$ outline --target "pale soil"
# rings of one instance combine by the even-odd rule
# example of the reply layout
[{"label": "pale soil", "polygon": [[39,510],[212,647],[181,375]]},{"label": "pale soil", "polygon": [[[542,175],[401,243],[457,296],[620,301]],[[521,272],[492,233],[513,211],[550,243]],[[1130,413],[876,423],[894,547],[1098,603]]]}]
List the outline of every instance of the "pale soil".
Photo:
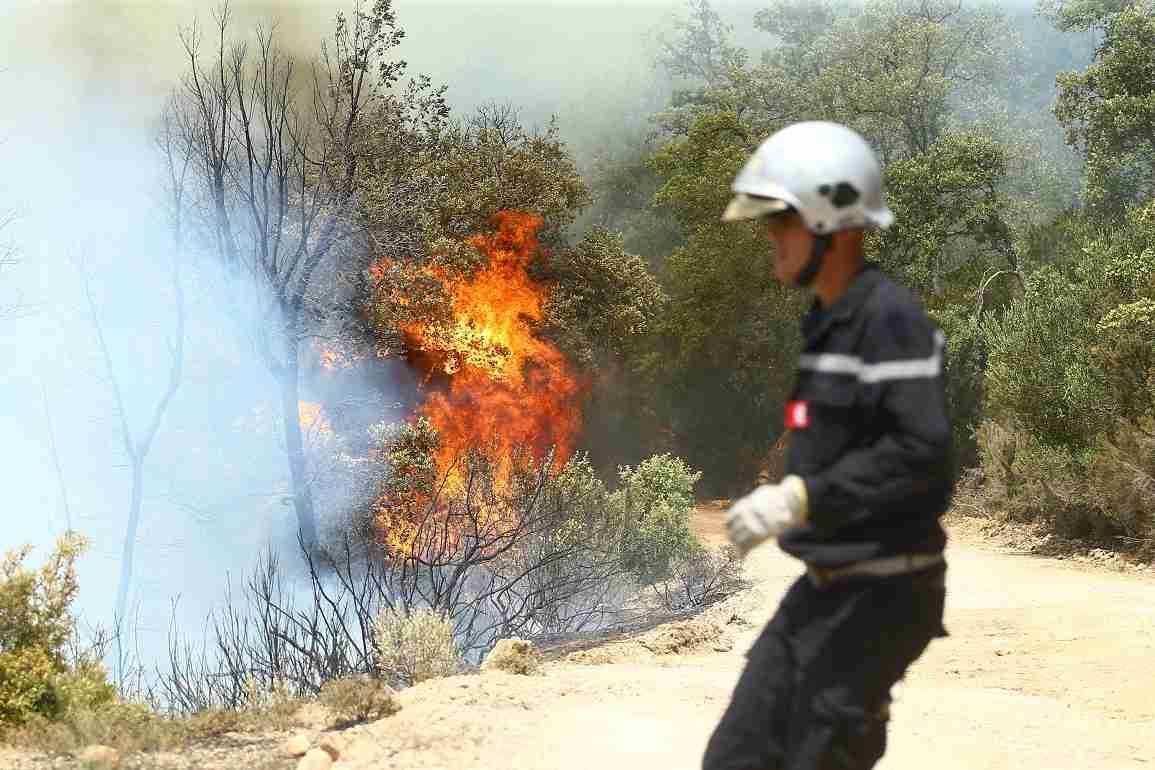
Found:
[{"label": "pale soil", "polygon": [[[1155,767],[1155,582],[1149,575],[1120,573],[1100,566],[1011,553],[976,534],[974,525],[965,520],[952,527],[947,624],[951,637],[936,641],[896,692],[889,751],[879,768],[1098,770]],[[680,628],[659,628],[634,641],[583,652],[546,665],[540,677],[482,674],[429,682],[399,694],[403,708],[395,717],[344,731],[342,756],[332,770],[381,768],[443,770],[664,770],[697,768],[706,739],[726,703],[743,661],[743,655],[799,567],[770,544],[752,553],[746,564],[755,588]],[[721,538],[720,511],[701,512],[697,525],[707,539]],[[257,768],[251,757],[188,766]],[[689,648],[667,653],[684,641]]]}]

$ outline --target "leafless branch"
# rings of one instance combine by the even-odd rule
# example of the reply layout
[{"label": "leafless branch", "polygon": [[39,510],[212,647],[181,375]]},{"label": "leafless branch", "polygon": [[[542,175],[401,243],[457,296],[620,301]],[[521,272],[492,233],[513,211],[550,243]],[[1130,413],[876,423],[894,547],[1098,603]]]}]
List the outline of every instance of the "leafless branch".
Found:
[{"label": "leafless branch", "polygon": [[41,381],[42,400],[45,416],[47,437],[60,492],[61,505],[65,515],[65,524],[67,532],[73,530],[72,524],[71,511],[68,500],[67,490],[57,448],[53,429],[46,385]]},{"label": "leafless branch", "polygon": [[[132,430],[123,391],[99,315],[86,265],[80,257],[76,261],[97,343],[114,403],[120,430],[122,448],[129,463],[131,475],[131,486],[128,516],[122,551],[121,569],[114,614],[114,624],[118,629],[124,622],[128,594],[133,575],[135,546],[143,501],[144,465],[165,414],[179,387],[183,372],[185,325],[185,301],[180,271],[182,258],[184,197],[187,174],[192,158],[170,123],[166,123],[158,140],[169,171],[169,186],[172,242],[171,287],[173,294],[174,334],[169,344],[169,367],[164,389],[149,416],[143,431],[135,435]],[[121,635],[117,634],[115,638],[118,683],[122,683],[124,673],[121,665],[124,658]]]},{"label": "leafless branch", "polygon": [[350,19],[338,14],[335,37],[305,78],[297,62],[280,47],[273,29],[258,28],[251,43],[233,43],[228,6],[216,14],[212,50],[202,50],[202,37],[196,26],[181,33],[187,73],[173,111],[184,142],[193,155],[191,171],[203,198],[195,210],[220,262],[236,285],[230,305],[233,314],[280,386],[282,427],[299,528],[309,543],[317,543],[313,495],[298,415],[301,344],[316,317],[325,314],[314,286],[323,267],[341,256],[334,251],[359,229],[355,198],[361,161],[358,139],[366,113],[399,78],[405,63],[386,58],[402,37],[388,2],[381,1],[365,11],[358,6]]},{"label": "leafless branch", "polygon": [[231,596],[209,624],[211,640],[198,646],[172,637],[168,670],[160,674],[162,689],[174,708],[188,710],[215,706],[236,707],[251,685],[268,690],[278,683],[296,695],[314,695],[325,681],[354,674],[377,674],[374,622],[384,609],[405,614],[429,608],[452,623],[459,647],[474,662],[498,639],[514,635],[532,637],[582,631],[616,618],[632,588],[616,550],[617,532],[595,500],[559,485],[544,465],[525,469],[507,490],[490,464],[475,456],[463,459],[460,483],[446,485],[441,477],[431,497],[415,512],[417,533],[405,548],[387,547],[348,534],[319,556],[299,541],[307,570],[305,582],[288,583],[276,556],[266,552],[245,584],[243,598]]}]

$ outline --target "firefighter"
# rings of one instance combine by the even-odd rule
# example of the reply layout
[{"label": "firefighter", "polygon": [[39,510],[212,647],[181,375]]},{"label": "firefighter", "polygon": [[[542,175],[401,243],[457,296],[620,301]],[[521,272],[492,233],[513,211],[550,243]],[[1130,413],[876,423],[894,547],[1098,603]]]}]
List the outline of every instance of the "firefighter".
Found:
[{"label": "firefighter", "polygon": [[939,521],[952,495],[951,433],[943,380],[944,336],[909,292],[863,259],[865,230],[890,227],[895,218],[884,202],[881,168],[867,141],[846,127],[825,121],[791,124],[764,141],[737,176],[724,221],[753,220],[773,245],[775,278],[783,284],[811,289],[815,299],[802,321],[803,344],[794,387],[784,410],[788,435],[785,476],[778,484],[760,486],[733,504],[726,519],[730,538],[742,555],[770,539],[805,565],[805,573],[788,589],[775,614],[750,650],[728,707],[706,746],[703,770],[862,770],[873,767],[885,751],[891,689],[935,637],[944,636],[945,533]]}]

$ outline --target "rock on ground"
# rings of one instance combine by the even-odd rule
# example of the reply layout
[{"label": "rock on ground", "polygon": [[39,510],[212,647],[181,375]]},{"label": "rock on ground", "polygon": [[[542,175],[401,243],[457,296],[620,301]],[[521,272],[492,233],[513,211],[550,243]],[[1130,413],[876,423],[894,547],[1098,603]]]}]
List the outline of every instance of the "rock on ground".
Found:
[{"label": "rock on ground", "polygon": [[103,745],[92,745],[83,750],[78,757],[82,764],[93,770],[112,770],[121,766],[121,758],[119,752],[113,748]]},{"label": "rock on ground", "polygon": [[333,760],[328,753],[319,748],[312,748],[301,759],[297,766],[297,770],[329,770],[333,764]]},{"label": "rock on ground", "polygon": [[519,639],[511,638],[499,640],[487,656],[481,667],[482,672],[501,671],[513,674],[530,675],[539,671],[540,657],[530,641]]},{"label": "rock on ground", "polygon": [[308,752],[312,745],[312,740],[307,734],[299,733],[289,738],[284,747],[285,754],[291,757],[298,757],[302,756]]}]

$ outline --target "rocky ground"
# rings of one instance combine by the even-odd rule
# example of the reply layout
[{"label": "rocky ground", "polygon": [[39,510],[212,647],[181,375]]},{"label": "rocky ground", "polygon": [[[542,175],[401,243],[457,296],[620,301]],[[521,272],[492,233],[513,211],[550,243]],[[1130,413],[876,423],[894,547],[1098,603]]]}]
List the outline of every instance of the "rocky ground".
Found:
[{"label": "rocky ground", "polygon": [[[1155,582],[1147,568],[1113,566],[1114,560],[1088,555],[1060,559],[1029,554],[1029,544],[992,539],[992,533],[969,519],[952,523],[947,626],[952,636],[935,642],[896,693],[889,752],[879,768],[1104,770],[1155,767]],[[750,643],[798,567],[771,546],[757,550],[747,561],[753,587],[700,616],[593,647],[562,654],[531,676],[489,673],[431,681],[400,693],[401,712],[389,718],[334,733],[304,726],[291,733],[229,737],[176,753],[124,757],[123,768],[287,769],[524,770],[664,770],[696,768],[708,734],[723,709]],[[0,767],[14,770],[83,767],[79,759],[0,752]],[[720,538],[720,511],[706,508],[697,525],[707,539]]]}]

